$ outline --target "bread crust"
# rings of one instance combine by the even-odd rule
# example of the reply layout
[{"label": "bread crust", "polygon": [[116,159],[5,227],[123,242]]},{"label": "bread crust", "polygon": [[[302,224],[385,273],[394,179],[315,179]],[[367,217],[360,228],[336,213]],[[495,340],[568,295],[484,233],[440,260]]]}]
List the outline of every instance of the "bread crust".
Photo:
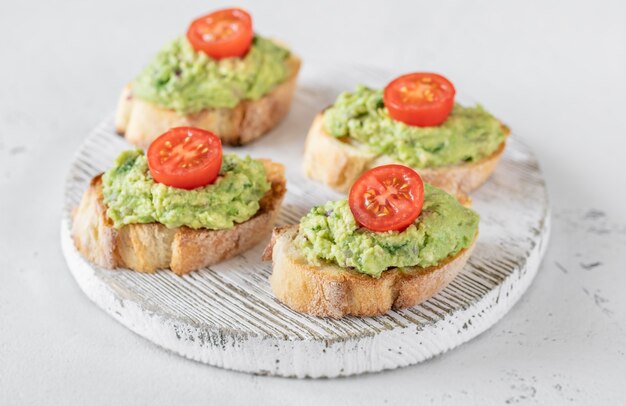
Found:
[{"label": "bread crust", "polygon": [[[323,111],[315,117],[306,139],[303,163],[303,170],[305,175],[310,178],[321,182],[341,192],[347,192],[356,179],[365,171],[374,167],[395,162],[390,156],[378,156],[346,140],[339,139],[328,134],[323,128]],[[477,162],[434,168],[414,168],[426,182],[430,183],[454,195],[463,202],[468,200],[466,194],[474,190],[484,183],[493,172],[504,150],[505,141],[493,154]],[[508,135],[508,128],[503,127]]]},{"label": "bread crust", "polygon": [[385,271],[379,279],[328,263],[320,266],[309,264],[301,255],[293,242],[298,230],[297,225],[274,229],[272,240],[266,249],[264,259],[273,259],[273,270],[270,281],[273,292],[278,300],[297,311],[320,317],[340,318],[348,315],[361,316],[372,316],[384,314],[391,309],[400,309],[414,306],[430,298],[448,285],[457,275],[466,263],[473,250],[476,238],[470,247],[461,251],[438,266],[425,268],[411,267],[401,271],[396,268]]},{"label": "bread crust", "polygon": [[71,234],[76,247],[85,258],[99,266],[110,269],[117,268],[128,268],[140,272],[154,272],[159,269],[170,268],[174,273],[181,275],[225,260],[249,249],[266,237],[275,222],[286,188],[283,165],[267,160],[263,161],[271,188],[260,201],[260,209],[252,218],[227,230],[192,229],[187,227],[168,228],[158,223],[124,225],[116,230],[106,213],[107,209],[103,200],[101,174],[93,178],[78,207],[73,214]]},{"label": "bread crust", "polygon": [[223,143],[234,146],[246,144],[258,138],[277,125],[288,112],[295,89],[297,76],[300,68],[301,62],[298,57],[292,54],[286,62],[289,70],[288,78],[267,94],[258,100],[243,100],[233,108],[209,108],[193,114],[183,115],[173,110],[160,107],[152,103],[133,97],[131,84],[127,85],[121,93],[115,118],[116,131],[127,139],[132,144],[142,148],[147,148],[154,139],[171,128],[179,126],[191,126],[209,130],[219,135]]}]

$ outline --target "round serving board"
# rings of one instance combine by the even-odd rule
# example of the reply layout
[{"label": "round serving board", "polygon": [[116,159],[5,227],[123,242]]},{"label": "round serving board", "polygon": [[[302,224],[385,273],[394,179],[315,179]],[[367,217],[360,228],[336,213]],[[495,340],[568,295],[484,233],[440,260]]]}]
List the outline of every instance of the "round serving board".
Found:
[{"label": "round serving board", "polygon": [[[293,377],[333,377],[377,371],[415,364],[460,345],[489,328],[511,308],[528,287],[537,271],[547,243],[550,227],[549,205],[544,181],[535,157],[513,131],[501,162],[492,178],[473,195],[474,207],[481,215],[480,236],[474,253],[461,273],[445,290],[421,305],[373,318],[349,317],[339,320],[310,317],[291,310],[274,299],[268,283],[272,263],[260,262],[263,243],[242,255],[212,267],[180,277],[167,269],[150,275],[121,269],[105,270],[89,264],[75,249],[69,233],[72,209],[77,206],[91,178],[109,167],[119,152],[130,147],[114,130],[113,121],[110,117],[92,131],[77,153],[68,175],[61,232],[63,251],[70,270],[81,288],[89,298],[126,327],[160,346],[188,358],[216,366],[245,372]],[[387,72],[361,67],[329,67],[312,70],[305,66],[290,114],[283,123],[264,138],[235,152],[256,157],[269,157],[286,165],[288,190],[279,219],[279,225],[297,222],[312,206],[341,196],[322,185],[303,178],[301,172],[303,141],[314,114],[332,102],[340,91],[353,88],[358,82],[382,87],[387,80],[400,72]]]}]

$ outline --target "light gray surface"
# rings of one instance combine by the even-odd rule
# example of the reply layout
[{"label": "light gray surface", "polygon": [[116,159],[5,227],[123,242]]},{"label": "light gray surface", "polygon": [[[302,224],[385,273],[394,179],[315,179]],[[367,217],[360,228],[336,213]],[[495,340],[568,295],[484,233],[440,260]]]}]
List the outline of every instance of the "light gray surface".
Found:
[{"label": "light gray surface", "polygon": [[131,404],[214,403],[218,402],[292,404],[332,401],[350,404],[415,402],[447,404],[557,403],[626,403],[623,378],[626,374],[626,319],[625,270],[626,223],[623,161],[626,129],[622,115],[626,91],[625,4],[618,2],[564,2],[547,5],[542,2],[405,3],[401,12],[380,4],[322,2],[240,3],[253,11],[259,32],[285,39],[310,64],[331,60],[377,66],[392,65],[398,73],[425,68],[446,73],[462,91],[480,101],[526,139],[542,162],[554,208],[553,237],[544,264],[529,292],[505,319],[473,342],[425,364],[386,373],[338,380],[300,381],[251,376],[212,368],[171,355],[126,330],[85,298],[68,273],[59,248],[58,231],[64,178],[71,156],[87,132],[113,109],[120,86],[133,76],[162,43],[183,30],[189,19],[223,2],[168,3],[111,1],[94,4],[76,1],[56,4],[49,2],[3,2],[0,6],[0,78],[0,385],[0,404]]}]

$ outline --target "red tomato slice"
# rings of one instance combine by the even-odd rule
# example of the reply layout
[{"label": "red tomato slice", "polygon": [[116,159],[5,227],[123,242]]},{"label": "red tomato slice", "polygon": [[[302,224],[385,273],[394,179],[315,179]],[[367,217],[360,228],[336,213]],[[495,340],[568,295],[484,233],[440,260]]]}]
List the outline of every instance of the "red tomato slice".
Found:
[{"label": "red tomato slice", "polygon": [[220,139],[214,134],[208,131],[191,127],[178,127],[171,129],[157,138],[148,148],[147,157],[150,172],[155,181],[173,187],[189,190],[210,184],[217,178],[221,167],[222,159],[222,148]]},{"label": "red tomato slice", "polygon": [[250,15],[242,9],[236,8],[230,8],[213,12],[194,20],[190,25],[187,32],[187,38],[195,50],[199,52],[203,52],[215,59],[220,59],[230,57],[242,57],[250,48],[253,37],[252,20]]},{"label": "red tomato slice", "polygon": [[397,78],[388,84],[384,90],[384,103],[391,117],[396,120],[412,126],[437,126],[444,122],[449,115],[454,105],[455,89],[452,83],[443,76],[433,73],[411,73]]},{"label": "red tomato slice", "polygon": [[424,198],[424,186],[421,176],[412,169],[402,165],[392,164],[374,168],[367,171],[358,178],[350,189],[349,198],[349,206],[358,224],[368,229],[376,232],[393,231],[399,231],[403,230],[415,221],[421,212]]}]

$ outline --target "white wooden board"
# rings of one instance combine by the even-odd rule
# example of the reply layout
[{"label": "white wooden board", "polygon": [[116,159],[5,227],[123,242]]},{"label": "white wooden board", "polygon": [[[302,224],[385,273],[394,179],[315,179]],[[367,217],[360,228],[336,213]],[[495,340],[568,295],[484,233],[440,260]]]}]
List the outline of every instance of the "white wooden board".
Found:
[{"label": "white wooden board", "polygon": [[[321,319],[294,312],[274,299],[268,284],[272,264],[259,262],[264,244],[221,264],[180,277],[166,270],[153,274],[141,274],[126,270],[103,270],[85,261],[75,249],[69,235],[70,212],[78,203],[91,177],[109,167],[117,154],[130,146],[114,130],[112,119],[108,118],[89,135],[77,153],[68,175],[61,232],[62,247],[70,270],[81,288],[90,299],[128,328],[151,341],[180,355],[215,366],[253,373],[295,377],[335,377],[391,369],[418,363],[462,344],[489,328],[511,308],[528,287],[536,273],[547,244],[550,227],[550,212],[544,179],[532,152],[521,142],[514,129],[503,158],[492,179],[473,195],[474,207],[481,215],[479,241],[472,257],[465,268],[449,287],[422,305],[372,318]],[[320,67],[311,70],[306,64],[289,118],[267,136],[250,146],[236,149],[237,153],[272,158],[287,165],[288,190],[278,224],[294,223],[313,206],[341,196],[322,185],[303,178],[300,171],[303,142],[308,127],[316,112],[331,103],[339,92],[360,83],[382,86],[388,79],[402,72],[385,72],[363,67]]]}]

